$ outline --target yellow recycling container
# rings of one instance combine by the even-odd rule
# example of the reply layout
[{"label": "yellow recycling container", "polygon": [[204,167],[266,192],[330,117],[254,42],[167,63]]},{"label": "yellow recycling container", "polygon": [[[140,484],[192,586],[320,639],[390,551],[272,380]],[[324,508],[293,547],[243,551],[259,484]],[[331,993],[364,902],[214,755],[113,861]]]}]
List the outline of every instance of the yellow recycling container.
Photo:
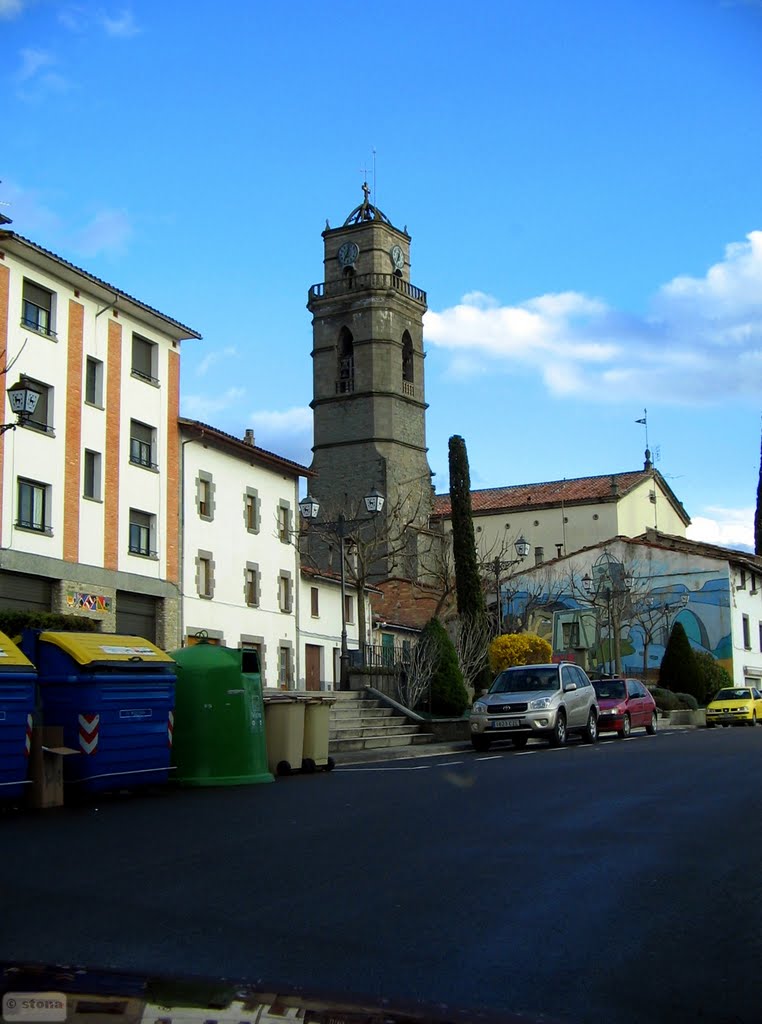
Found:
[{"label": "yellow recycling container", "polygon": [[334,760],[329,755],[329,741],[330,709],[336,698],[311,695],[303,699],[305,706],[305,719],[302,764],[302,771],[310,773],[318,769],[330,771],[334,766]]},{"label": "yellow recycling container", "polygon": [[302,765],[305,722],[305,702],[297,697],[285,694],[264,695],[265,731],[269,771],[277,775],[289,775],[295,770],[300,770]]}]

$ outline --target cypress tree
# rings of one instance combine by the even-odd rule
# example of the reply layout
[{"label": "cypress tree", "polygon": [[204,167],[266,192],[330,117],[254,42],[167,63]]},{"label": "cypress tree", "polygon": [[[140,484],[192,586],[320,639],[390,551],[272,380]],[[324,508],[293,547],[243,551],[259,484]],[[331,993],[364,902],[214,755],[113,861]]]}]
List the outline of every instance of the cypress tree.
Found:
[{"label": "cypress tree", "polygon": [[760,469],[758,483],[754,534],[755,540],[755,553],[762,556],[762,444],[761,442],[760,465]]},{"label": "cypress tree", "polygon": [[457,608],[460,615],[471,619],[487,617],[478,566],[472,514],[469,464],[464,438],[454,434],[449,440],[449,465],[454,567],[456,580]]},{"label": "cypress tree", "polygon": [[693,651],[684,628],[678,621],[672,628],[667,646],[660,666],[659,681],[659,687],[679,693],[686,693],[693,694],[697,681],[697,673],[694,662]]}]

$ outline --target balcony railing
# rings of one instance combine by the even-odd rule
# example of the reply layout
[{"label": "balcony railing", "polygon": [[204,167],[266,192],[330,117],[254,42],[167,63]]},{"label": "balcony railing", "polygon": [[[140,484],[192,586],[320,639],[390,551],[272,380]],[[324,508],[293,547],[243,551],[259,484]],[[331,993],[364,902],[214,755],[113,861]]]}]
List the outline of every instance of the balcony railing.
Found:
[{"label": "balcony railing", "polygon": [[426,292],[394,274],[378,273],[372,273],[361,275],[349,275],[336,281],[314,284],[309,291],[309,300],[334,297],[347,294],[351,292],[384,289],[398,292],[423,305],[427,304]]}]

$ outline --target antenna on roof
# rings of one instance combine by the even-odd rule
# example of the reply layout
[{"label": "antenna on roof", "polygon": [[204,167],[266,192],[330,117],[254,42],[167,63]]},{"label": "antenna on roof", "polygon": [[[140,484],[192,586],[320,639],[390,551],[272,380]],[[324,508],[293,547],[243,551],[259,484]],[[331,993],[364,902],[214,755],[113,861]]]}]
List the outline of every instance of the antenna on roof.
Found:
[{"label": "antenna on roof", "polygon": [[644,426],[645,430],[645,440],[646,442],[645,455],[644,472],[653,469],[653,464],[651,460],[651,454],[648,442],[648,432],[647,409],[644,409],[644,414],[643,418],[639,418],[635,422]]},{"label": "antenna on roof", "polygon": [[373,170],[373,191],[374,205],[378,206],[377,188],[376,177],[376,151],[375,147],[372,148]]}]

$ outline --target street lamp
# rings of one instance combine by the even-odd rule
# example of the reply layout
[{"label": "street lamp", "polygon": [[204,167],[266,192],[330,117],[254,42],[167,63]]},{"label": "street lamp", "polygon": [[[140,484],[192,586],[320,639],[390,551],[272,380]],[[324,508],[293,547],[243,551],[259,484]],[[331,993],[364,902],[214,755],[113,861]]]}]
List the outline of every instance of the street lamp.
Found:
[{"label": "street lamp", "polygon": [[499,635],[502,622],[502,617],[500,603],[500,594],[501,574],[524,560],[527,556],[530,550],[530,545],[522,535],[517,540],[514,545],[517,557],[511,560],[501,560],[498,556],[488,564],[495,576],[496,582],[496,607],[495,611],[496,621],[496,635]]},{"label": "street lamp", "polygon": [[21,378],[16,383],[7,389],[12,409],[17,417],[17,422],[12,422],[0,424],[0,435],[9,430],[15,430],[18,425],[24,426],[35,412],[41,393],[31,386],[28,381]]},{"label": "street lamp", "polygon": [[612,639],[614,650],[614,668],[617,675],[622,675],[619,623],[620,625],[620,612],[625,598],[632,588],[634,578],[621,562],[608,552],[603,552],[592,566],[592,576],[587,572],[582,579],[583,589],[590,595],[592,604],[597,607],[602,598],[605,602],[607,610],[608,636],[608,655],[607,659],[609,674],[611,669]]},{"label": "street lamp", "polygon": [[[374,489],[363,498],[369,517],[361,519],[349,519],[341,511],[335,521],[319,523],[322,530],[334,530],[340,541],[341,616],[340,690],[348,690],[348,650],[346,620],[345,542],[351,528],[365,522],[381,512],[386,499],[378,490]],[[319,514],[320,504],[308,493],[299,504],[300,513],[307,522],[316,520]]]}]

